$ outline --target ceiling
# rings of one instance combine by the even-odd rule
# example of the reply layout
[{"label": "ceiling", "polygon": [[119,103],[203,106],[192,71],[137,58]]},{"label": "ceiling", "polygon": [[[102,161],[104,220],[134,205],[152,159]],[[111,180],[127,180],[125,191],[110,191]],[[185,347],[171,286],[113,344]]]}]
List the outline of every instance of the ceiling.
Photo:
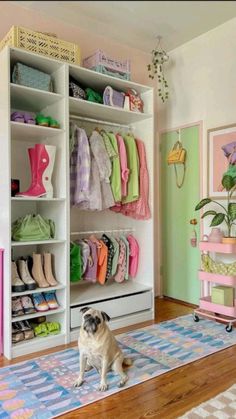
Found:
[{"label": "ceiling", "polygon": [[108,37],[112,40],[149,53],[157,44],[156,36],[162,36],[162,44],[163,48],[169,51],[231,19],[236,16],[236,1],[17,1],[12,3],[47,14],[64,22],[93,32],[99,35]]}]

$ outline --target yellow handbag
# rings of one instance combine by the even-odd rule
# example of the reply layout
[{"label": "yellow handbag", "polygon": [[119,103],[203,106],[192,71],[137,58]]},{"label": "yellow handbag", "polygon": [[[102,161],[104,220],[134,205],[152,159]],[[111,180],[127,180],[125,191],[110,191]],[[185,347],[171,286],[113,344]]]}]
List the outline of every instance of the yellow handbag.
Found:
[{"label": "yellow handbag", "polygon": [[[167,158],[167,161],[168,165],[174,164],[175,174],[176,180],[176,184],[178,188],[181,188],[184,182],[186,169],[185,163],[186,159],[186,153],[187,155],[186,149],[184,149],[182,144],[180,140],[179,140],[174,144],[173,148],[169,151]],[[182,180],[180,181],[179,182],[176,164],[183,164],[183,171]]]},{"label": "yellow handbag", "polygon": [[168,165],[173,164],[178,164],[182,163],[183,164],[185,163],[186,155],[186,151],[183,147],[181,142],[178,140],[174,145],[171,151],[168,153],[167,160]]}]

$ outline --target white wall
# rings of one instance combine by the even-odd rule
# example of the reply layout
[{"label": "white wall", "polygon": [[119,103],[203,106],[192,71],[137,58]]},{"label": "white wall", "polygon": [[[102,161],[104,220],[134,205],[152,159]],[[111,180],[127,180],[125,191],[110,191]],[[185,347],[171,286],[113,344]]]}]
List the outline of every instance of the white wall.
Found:
[{"label": "white wall", "polygon": [[163,105],[159,105],[158,125],[160,131],[164,129],[169,129],[201,120],[203,121],[203,197],[207,192],[207,178],[206,174],[207,156],[207,129],[230,124],[236,123],[236,18],[229,21],[183,45],[174,50],[170,54],[170,61],[166,73],[166,77],[169,83],[170,89],[170,96],[168,101]]}]

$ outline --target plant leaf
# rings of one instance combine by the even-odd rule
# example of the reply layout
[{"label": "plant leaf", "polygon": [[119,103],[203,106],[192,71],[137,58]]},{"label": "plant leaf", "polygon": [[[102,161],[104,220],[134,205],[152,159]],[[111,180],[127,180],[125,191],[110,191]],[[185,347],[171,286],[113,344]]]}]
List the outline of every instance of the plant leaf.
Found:
[{"label": "plant leaf", "polygon": [[200,217],[203,218],[209,215],[216,215],[217,214],[216,211],[211,210],[207,211]]},{"label": "plant leaf", "polygon": [[236,203],[229,203],[228,207],[228,211],[230,218],[232,221],[236,219]]},{"label": "plant leaf", "polygon": [[221,213],[219,213],[215,215],[212,220],[210,226],[212,226],[210,227],[219,225],[224,221],[225,217],[225,214]]},{"label": "plant leaf", "polygon": [[222,179],[222,184],[224,188],[228,191],[230,191],[233,187],[235,184],[234,178],[232,176],[228,175],[224,175]]},{"label": "plant leaf", "polygon": [[204,206],[212,201],[210,198],[205,198],[203,199],[196,205],[195,210],[198,210],[204,207]]}]

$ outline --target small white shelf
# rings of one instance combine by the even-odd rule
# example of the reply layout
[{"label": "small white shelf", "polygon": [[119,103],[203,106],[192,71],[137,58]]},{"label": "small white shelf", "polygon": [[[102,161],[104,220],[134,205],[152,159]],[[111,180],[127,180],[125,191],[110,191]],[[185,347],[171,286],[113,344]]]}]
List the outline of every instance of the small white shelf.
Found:
[{"label": "small white shelf", "polygon": [[20,341],[19,343],[13,344],[12,345],[12,356],[13,358],[21,356],[27,354],[50,348],[54,348],[59,345],[65,344],[66,338],[66,334],[64,333],[60,333],[56,335],[50,335],[43,337],[35,337],[32,339]]},{"label": "small white shelf", "polygon": [[65,240],[53,239],[49,240],[45,240],[33,241],[12,241],[11,244],[12,247],[21,246],[31,246],[35,245],[50,244],[60,244],[65,243]]},{"label": "small white shelf", "polygon": [[15,122],[11,121],[10,123],[11,127],[11,132],[12,140],[23,141],[27,141],[32,142],[32,140],[36,140],[41,139],[47,137],[54,137],[64,132],[64,130],[56,128],[46,127],[38,125],[26,124],[27,123]]},{"label": "small white shelf", "polygon": [[50,291],[55,291],[63,289],[65,289],[65,285],[59,284],[60,285],[44,288],[39,288],[39,287],[34,290],[27,290],[23,292],[12,292],[12,297],[20,296],[29,295],[36,293],[40,293]]},{"label": "small white shelf", "polygon": [[26,110],[30,112],[38,112],[47,106],[55,103],[64,98],[62,95],[55,93],[19,85],[12,83],[10,84],[11,102],[11,108],[17,109],[21,110],[22,109]]},{"label": "small white shelf", "polygon": [[69,100],[69,110],[70,114],[74,114],[80,116],[85,117],[89,115],[89,118],[92,118],[113,123],[124,124],[130,124],[152,118],[151,114],[127,111],[121,108],[108,106],[83,100],[70,97]]},{"label": "small white shelf", "polygon": [[74,77],[80,84],[91,87],[98,90],[104,90],[105,86],[109,85],[120,91],[125,91],[129,89],[134,89],[141,93],[145,93],[153,89],[149,86],[143,85],[138,83],[126,80],[117,78],[109,75],[102,74],[93,70],[88,69],[84,67],[78,67],[77,65],[69,64],[69,71],[70,75]]},{"label": "small white shelf", "polygon": [[61,307],[59,308],[54,310],[50,310],[46,311],[38,312],[31,314],[27,314],[20,316],[12,317],[11,322],[13,323],[17,321],[27,320],[43,316],[47,316],[55,314],[64,312],[65,310],[65,309]]},{"label": "small white shelf", "polygon": [[30,201],[43,202],[64,202],[65,200],[65,198],[47,198],[41,197],[37,198],[33,197],[13,197],[12,196],[11,201],[15,202]]},{"label": "small white shelf", "polygon": [[15,343],[12,345],[13,349],[16,348],[21,349],[28,346],[32,344],[41,343],[43,339],[44,342],[49,341],[55,339],[55,337],[65,337],[65,333],[60,333],[56,335],[50,335],[43,337],[35,337],[31,339],[20,341],[19,343]]},{"label": "small white shelf", "polygon": [[103,300],[114,298],[120,296],[124,296],[133,294],[141,292],[145,292],[151,290],[152,288],[142,284],[135,282],[131,280],[128,280],[121,283],[113,282],[109,282],[104,285],[100,285],[99,283],[90,284],[92,283],[82,283],[78,285],[71,285],[71,291],[70,306],[72,307],[81,304]]}]

